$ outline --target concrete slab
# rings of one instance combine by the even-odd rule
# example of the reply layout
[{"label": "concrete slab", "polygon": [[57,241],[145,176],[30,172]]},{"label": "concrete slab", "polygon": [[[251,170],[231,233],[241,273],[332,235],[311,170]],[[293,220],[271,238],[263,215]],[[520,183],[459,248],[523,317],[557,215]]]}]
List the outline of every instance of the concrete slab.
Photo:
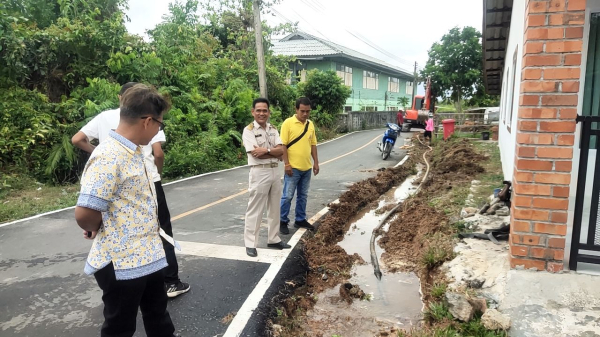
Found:
[{"label": "concrete slab", "polygon": [[[486,298],[490,307],[495,308],[510,317],[512,325],[508,335],[518,337],[569,336],[575,337],[600,336],[600,292],[598,288],[600,276],[571,272],[556,274],[540,271],[518,270],[510,270],[508,256],[508,244],[502,241],[499,246],[489,241],[474,239],[465,239],[454,248],[458,254],[455,259],[444,264],[442,269],[451,282],[450,288],[460,291],[475,281],[483,281],[481,288],[475,290],[478,295]],[[479,223],[481,229],[495,228],[503,222],[503,218],[479,216],[471,221]]]}]

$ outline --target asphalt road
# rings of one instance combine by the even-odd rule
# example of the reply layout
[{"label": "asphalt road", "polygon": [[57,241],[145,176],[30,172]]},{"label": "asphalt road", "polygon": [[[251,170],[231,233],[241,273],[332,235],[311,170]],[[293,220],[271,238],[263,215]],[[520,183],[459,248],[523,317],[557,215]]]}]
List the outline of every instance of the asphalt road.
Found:
[{"label": "asphalt road", "polygon": [[[169,310],[177,330],[183,336],[226,336],[247,335],[247,324],[253,311],[265,295],[291,251],[266,249],[266,228],[261,230],[258,259],[246,256],[243,241],[243,222],[247,201],[248,166],[209,174],[170,183],[164,186],[173,221],[174,235],[184,250],[178,253],[181,280],[191,284],[191,292],[169,301]],[[73,208],[38,217],[0,226],[0,336],[97,336],[103,320],[101,294],[94,278],[83,274],[83,268],[91,243],[81,238],[81,231],[74,222]],[[398,148],[405,143],[399,139],[390,158],[384,162],[375,146],[383,133],[381,129],[354,133],[317,146],[322,169],[319,175],[312,178],[307,209],[308,216],[312,217],[334,200],[353,183],[375,175],[378,168],[394,166],[406,154]],[[282,236],[283,240],[296,245],[304,229],[297,233],[292,226],[290,235]],[[138,315],[138,330],[135,336],[145,336],[141,315]],[[230,324],[222,323],[223,318],[234,312],[238,314]],[[411,133],[403,133],[402,138],[409,138]]]}]

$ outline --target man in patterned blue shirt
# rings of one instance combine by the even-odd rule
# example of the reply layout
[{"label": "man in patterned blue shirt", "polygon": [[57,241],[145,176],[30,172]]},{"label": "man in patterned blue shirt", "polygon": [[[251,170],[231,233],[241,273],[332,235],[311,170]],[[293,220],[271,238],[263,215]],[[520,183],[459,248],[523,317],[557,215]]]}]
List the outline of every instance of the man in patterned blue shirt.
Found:
[{"label": "man in patterned blue shirt", "polygon": [[167,295],[164,288],[162,269],[167,266],[165,254],[159,233],[159,226],[155,188],[144,163],[144,156],[140,145],[147,145],[158,132],[163,129],[163,114],[169,109],[169,103],[154,89],[142,84],[138,84],[126,91],[121,100],[120,121],[117,129],[109,132],[109,138],[95,149],[88,160],[81,179],[81,189],[74,215],[79,226],[86,231],[97,232],[84,269],[85,273],[94,275],[103,295],[105,321],[101,329],[101,337],[132,336],[135,332],[138,307],[142,312],[145,329],[148,337],[174,337],[174,327],[167,309]]}]

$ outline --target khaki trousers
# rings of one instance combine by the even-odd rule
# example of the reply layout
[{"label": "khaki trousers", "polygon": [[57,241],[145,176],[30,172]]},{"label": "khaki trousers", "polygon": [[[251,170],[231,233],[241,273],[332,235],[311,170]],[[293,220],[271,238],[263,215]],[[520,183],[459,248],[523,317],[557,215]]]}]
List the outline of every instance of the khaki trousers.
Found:
[{"label": "khaki trousers", "polygon": [[268,235],[268,243],[273,244],[281,241],[278,235],[279,230],[280,204],[282,193],[281,175],[279,167],[271,168],[251,167],[249,177],[249,200],[247,210],[245,216],[245,228],[244,235],[245,247],[250,248],[256,248],[261,223],[265,206],[267,213]]}]

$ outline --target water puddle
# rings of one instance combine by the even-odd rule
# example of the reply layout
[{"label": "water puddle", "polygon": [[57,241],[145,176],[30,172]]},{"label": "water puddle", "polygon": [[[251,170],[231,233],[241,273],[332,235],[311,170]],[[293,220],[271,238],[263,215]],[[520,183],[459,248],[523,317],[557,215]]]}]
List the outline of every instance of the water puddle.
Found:
[{"label": "water puddle", "polygon": [[[371,260],[370,241],[372,233],[391,206],[403,201],[415,191],[417,187],[413,184],[418,178],[418,174],[409,177],[397,188],[380,197],[378,206],[376,210],[366,210],[358,214],[342,241],[338,243],[350,255],[357,253],[367,264],[353,266],[350,283],[358,285],[364,292],[370,296],[370,300],[362,300],[355,299],[351,305],[341,299],[339,293],[339,286],[321,293],[315,307],[307,314],[311,319],[307,331],[321,332],[323,336],[340,335],[345,337],[374,335],[382,329],[396,328],[407,329],[417,325],[422,315],[422,302],[420,292],[420,281],[414,273],[388,273],[382,270],[383,275],[380,281],[376,278]],[[383,251],[376,243],[375,249],[379,259]]]}]

